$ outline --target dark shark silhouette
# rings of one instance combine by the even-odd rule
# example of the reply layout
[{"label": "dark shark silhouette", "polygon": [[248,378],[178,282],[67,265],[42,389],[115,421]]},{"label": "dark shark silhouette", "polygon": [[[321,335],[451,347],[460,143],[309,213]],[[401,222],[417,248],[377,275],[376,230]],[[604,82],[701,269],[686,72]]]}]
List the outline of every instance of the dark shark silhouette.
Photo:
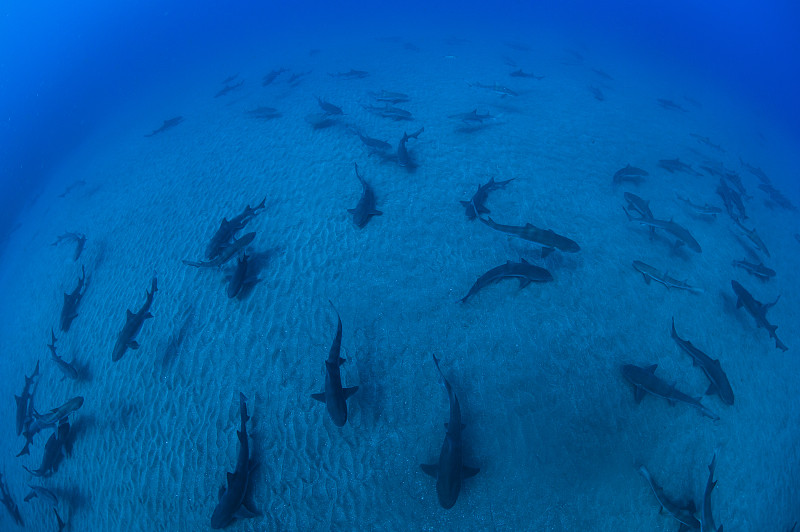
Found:
[{"label": "dark shark silhouette", "polygon": [[334,424],[340,427],[344,426],[347,420],[348,412],[346,400],[358,390],[358,386],[343,389],[341,377],[340,365],[346,361],[340,356],[342,336],[342,324],[341,319],[332,302],[330,303],[336,313],[338,322],[337,331],[325,363],[326,374],[325,381],[325,388],[323,392],[312,394],[312,398],[326,404],[327,410]]},{"label": "dark shark silhouette", "polygon": [[126,322],[119,334],[112,353],[112,361],[116,362],[122,358],[128,348],[133,349],[138,349],[139,345],[136,338],[145,321],[153,317],[149,310],[152,304],[154,295],[157,290],[157,278],[153,277],[151,284],[151,290],[146,293],[146,301],[138,312],[134,313],[128,309],[126,312]]}]

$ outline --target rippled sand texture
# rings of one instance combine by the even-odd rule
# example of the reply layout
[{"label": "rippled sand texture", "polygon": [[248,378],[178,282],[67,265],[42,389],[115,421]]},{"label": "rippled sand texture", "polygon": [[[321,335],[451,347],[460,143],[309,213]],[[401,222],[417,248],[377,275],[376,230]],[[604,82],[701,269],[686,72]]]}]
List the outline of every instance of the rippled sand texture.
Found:
[{"label": "rippled sand texture", "polygon": [[[643,462],[671,496],[702,497],[711,455],[719,447],[714,515],[728,530],[779,530],[800,517],[796,349],[800,349],[798,287],[797,214],[765,208],[755,178],[741,170],[746,187],[759,199],[748,202],[749,214],[772,252],[777,279],[764,284],[729,265],[744,254],[725,215],[712,222],[693,219],[675,198],[675,191],[719,205],[715,178],[669,174],[655,166],[659,159],[680,157],[697,166],[703,153],[739,169],[738,155],[779,175],[766,148],[753,148],[749,123],[732,124],[723,102],[695,87],[706,108],[679,115],[659,109],[654,100],[694,89],[598,56],[584,66],[564,66],[561,45],[540,46],[530,57],[514,51],[522,67],[548,76],[541,81],[507,78],[506,47],[474,43],[455,49],[423,40],[417,53],[370,41],[371,57],[345,49],[285,58],[295,71],[314,70],[305,83],[290,90],[282,79],[262,89],[263,61],[239,69],[246,84],[226,97],[212,98],[229,66],[210,67],[173,94],[165,94],[115,120],[64,164],[23,220],[0,264],[2,375],[7,419],[13,419],[12,400],[38,358],[43,366],[36,407],[44,411],[79,393],[87,400],[73,423],[79,431],[73,454],[45,484],[70,501],[72,530],[206,530],[226,473],[236,463],[239,391],[249,397],[251,448],[257,462],[250,498],[265,516],[232,525],[231,530],[674,530],[633,464]],[[712,396],[703,401],[723,418],[715,424],[691,409],[649,397],[637,406],[618,369],[622,363],[659,364],[657,375],[695,396],[708,382],[668,336],[673,315],[680,334],[723,363],[737,397],[729,408]],[[180,259],[200,259],[222,216],[232,216],[266,196],[266,209],[246,228],[258,232],[250,251],[264,264],[259,282],[245,299],[227,299],[223,272],[184,266]],[[418,466],[437,459],[449,413],[430,355],[436,353],[462,404],[467,463],[481,467],[451,511],[439,509],[433,481]],[[516,180],[486,203],[498,223],[548,227],[577,241],[583,250],[539,260],[537,249],[467,220],[460,202],[491,177]],[[329,298],[342,314],[345,384],[358,386],[346,427],[336,428],[311,395],[324,387],[323,364],[336,329]],[[627,221],[620,207],[625,189],[649,199],[656,215],[688,226],[704,253],[671,255],[666,241]],[[18,465],[38,466],[46,435],[39,437],[30,457],[12,458],[23,444],[6,429],[1,437],[3,470],[31,530],[53,530],[53,514],[41,504],[21,503],[29,477]],[[82,263],[86,265],[89,286],[70,332],[59,336],[59,354],[86,367],[83,382],[62,381],[47,357],[48,330],[57,326],[63,292],[73,290]],[[458,303],[478,276],[496,265],[522,257],[549,268],[556,281],[519,290],[513,280],[486,288],[464,305]],[[396,144],[404,131],[426,130],[407,145],[420,166],[413,174],[369,154],[344,123]],[[782,354],[733,300],[730,279],[738,279],[765,303],[783,295],[769,316],[790,351]],[[111,351],[128,309],[139,310],[154,273],[160,285],[136,349],[112,364]],[[368,89],[408,91],[415,122],[394,123],[364,112]],[[353,161],[375,189],[380,215],[359,231],[347,212],[361,195]],[[639,259],[707,291],[697,296],[645,282],[630,266]],[[313,131],[302,117],[318,111],[314,94],[345,107],[341,125]],[[475,109],[501,116],[483,131],[464,133],[448,115]],[[80,263],[72,263],[72,248],[48,246],[63,230],[80,230],[90,237]],[[629,162],[652,174],[642,186],[611,187],[612,173]],[[615,74],[602,103],[592,99],[590,62]],[[463,80],[507,83],[522,94],[504,98],[465,84]],[[279,108],[283,117],[263,123],[244,113],[263,104]],[[706,134],[729,150],[722,157],[697,144],[689,132]],[[326,74],[353,67],[373,72],[366,80],[337,80]],[[142,136],[175,113],[186,122],[151,139]],[[56,195],[77,178],[88,184],[62,200]]]}]

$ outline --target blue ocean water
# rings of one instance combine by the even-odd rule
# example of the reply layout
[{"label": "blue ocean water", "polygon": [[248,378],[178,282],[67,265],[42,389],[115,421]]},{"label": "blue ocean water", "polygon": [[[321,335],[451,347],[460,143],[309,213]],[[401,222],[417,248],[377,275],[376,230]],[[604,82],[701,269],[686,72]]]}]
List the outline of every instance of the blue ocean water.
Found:
[{"label": "blue ocean water", "polygon": [[[28,389],[38,414],[84,397],[78,411],[54,415],[19,458],[33,419],[23,401],[22,429],[2,431],[3,528],[14,530],[13,505],[28,530],[58,529],[52,502],[45,494],[24,502],[32,484],[49,490],[67,530],[200,530],[210,528],[221,489],[244,477],[246,505],[261,515],[224,524],[242,530],[677,530],[678,521],[659,509],[664,499],[710,528],[706,499],[724,530],[789,530],[800,518],[797,382],[799,233],[796,148],[800,134],[800,108],[794,94],[800,71],[800,8],[787,2],[536,5],[527,2],[372,5],[310,2],[220,5],[148,2],[110,5],[87,2],[3,6],[0,22],[0,137],[0,288],[0,369],[9,420],[16,417],[23,386],[40,363]],[[442,509],[443,442],[463,451],[464,478],[453,508]],[[323,392],[338,369],[350,394],[342,428],[312,394]],[[640,385],[652,393],[638,401],[622,367],[658,365]],[[672,319],[677,334],[711,358],[698,366],[671,336]],[[240,392],[246,396],[248,457],[242,467]],[[492,179],[505,183],[474,199],[481,220],[468,216],[472,195]],[[335,356],[337,313],[341,320],[341,366]],[[735,399],[722,401],[721,371]],[[81,295],[75,316],[67,304],[75,290]],[[709,492],[709,466],[714,456],[716,488]],[[452,422],[456,396],[464,428]],[[214,255],[211,238],[227,227]],[[125,309],[142,316],[134,327]]]}]

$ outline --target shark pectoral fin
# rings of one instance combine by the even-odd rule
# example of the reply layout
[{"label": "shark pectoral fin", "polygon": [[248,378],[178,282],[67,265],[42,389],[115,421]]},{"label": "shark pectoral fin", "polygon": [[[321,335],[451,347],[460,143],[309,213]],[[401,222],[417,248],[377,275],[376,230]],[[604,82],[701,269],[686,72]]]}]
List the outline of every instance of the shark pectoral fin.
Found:
[{"label": "shark pectoral fin", "polygon": [[718,394],[718,389],[712,382],[707,389],[705,393],[705,395],[709,395]]},{"label": "shark pectoral fin", "polygon": [[139,349],[140,346],[139,345],[137,341],[133,340],[132,340],[127,343],[127,347],[134,350]]},{"label": "shark pectoral fin", "polygon": [[257,517],[262,514],[252,509],[247,507],[246,503],[242,503],[238,510],[234,513],[234,517],[238,519],[251,518]]},{"label": "shark pectoral fin", "polygon": [[520,278],[520,283],[519,288],[522,289],[529,285],[531,282],[531,280],[526,278]]},{"label": "shark pectoral fin", "polygon": [[554,251],[554,248],[550,247],[543,247],[541,251],[541,258],[543,259],[545,258]]},{"label": "shark pectoral fin", "polygon": [[346,359],[342,357],[339,357],[338,361],[338,365],[342,366],[345,362],[346,364]]},{"label": "shark pectoral fin", "polygon": [[423,472],[432,477],[437,478],[438,474],[438,465],[434,464],[421,464],[420,466]]},{"label": "shark pectoral fin", "polygon": [[646,274],[642,274],[642,275],[644,279],[645,283],[649,285],[651,280],[650,279]]},{"label": "shark pectoral fin", "polygon": [[635,401],[638,405],[641,402],[645,394],[645,392],[642,387],[638,386],[636,386],[634,390],[634,395]]},{"label": "shark pectoral fin", "polygon": [[479,468],[475,468],[467,466],[463,466],[462,469],[462,479],[470,478],[476,475],[480,470]]},{"label": "shark pectoral fin", "polygon": [[344,387],[343,392],[345,399],[347,399],[353,395],[358,389],[358,385],[353,387],[345,388]]},{"label": "shark pectoral fin", "polygon": [[316,393],[311,395],[312,398],[318,401],[325,403],[325,396],[324,392],[320,392],[322,393]]},{"label": "shark pectoral fin", "polygon": [[378,210],[374,210],[369,214],[376,216],[383,215],[383,212]]}]

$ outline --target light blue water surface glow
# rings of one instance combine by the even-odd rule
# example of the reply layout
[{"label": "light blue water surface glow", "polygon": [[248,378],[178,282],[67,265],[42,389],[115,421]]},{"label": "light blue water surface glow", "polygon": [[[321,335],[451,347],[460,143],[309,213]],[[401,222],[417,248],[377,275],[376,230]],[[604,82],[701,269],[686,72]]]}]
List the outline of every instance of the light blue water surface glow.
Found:
[{"label": "light blue water surface glow", "polygon": [[[58,494],[60,514],[74,530],[207,529],[225,473],[236,464],[239,391],[249,397],[251,451],[258,462],[247,497],[264,516],[232,523],[233,530],[675,530],[636,467],[643,463],[670,497],[701,506],[711,458],[717,452],[714,518],[728,530],[788,530],[800,517],[797,384],[799,232],[798,212],[775,205],[746,164],[761,168],[792,204],[800,204],[796,150],[800,136],[800,110],[794,92],[800,71],[800,19],[795,4],[738,2],[698,7],[694,3],[532,6],[527,3],[387,5],[284,3],[259,7],[146,3],[5,5],[0,19],[2,230],[0,333],[7,419],[15,417],[13,400],[38,360],[42,371],[34,402],[41,413],[81,394],[87,402],[72,418],[75,447],[53,476],[38,480],[24,470],[38,468],[48,432],[36,436],[30,456],[14,457],[25,442],[11,427],[0,438],[3,479],[30,530],[54,530],[53,511],[40,501],[22,502],[34,482]],[[637,405],[620,366],[659,364],[655,374],[692,396],[702,396],[709,382],[669,336],[673,316],[679,334],[721,363],[737,398],[731,407],[712,394],[702,401],[720,420],[650,396]],[[249,253],[260,264],[259,281],[242,298],[227,298],[225,277],[233,268],[197,270],[180,261],[200,259],[222,217],[230,218],[266,196],[265,207],[242,232],[257,232]],[[462,406],[466,463],[482,470],[465,482],[453,510],[439,507],[433,480],[418,467],[437,458],[449,411],[430,354],[435,353]],[[537,247],[466,218],[461,203],[491,178],[514,181],[489,195],[490,217],[501,224],[547,227],[578,242],[579,253],[554,252],[543,259]],[[329,298],[342,316],[345,385],[358,385],[346,427],[337,428],[311,395],[324,387],[323,364],[337,326]],[[697,218],[678,197],[721,207],[719,165],[742,177],[747,229],[756,229],[770,254],[757,250],[727,213]],[[500,282],[459,303],[480,274],[521,257],[552,272],[554,281],[518,289],[514,280]],[[626,220],[625,191],[643,197],[656,217],[686,226],[703,249],[671,248],[673,238]],[[154,274],[159,288],[135,349],[114,364],[110,354],[128,308],[138,311]],[[730,281],[740,282],[762,303],[779,301],[766,315],[789,350],[783,353],[737,302]],[[392,143],[424,127],[407,145],[418,167],[412,171],[369,151],[354,131]],[[394,121],[368,111],[380,89],[407,93],[413,121]],[[381,214],[359,230],[348,213],[362,194],[352,163],[374,188]],[[58,331],[64,293],[73,291],[83,265],[87,273],[87,291],[70,331]],[[703,291],[695,294],[646,282],[630,265],[637,259]],[[56,329],[59,354],[82,369],[79,381],[62,380],[45,347]],[[330,127],[314,129],[309,115],[320,113],[317,96],[344,108]],[[776,278],[764,282],[731,264],[743,258],[773,268]],[[641,183],[612,184],[613,173],[629,164],[649,171]],[[75,262],[72,244],[51,245],[66,230],[87,234],[86,248]],[[474,110],[493,116],[479,125],[449,117]],[[670,173],[658,161],[680,158],[692,171]],[[184,122],[152,137],[143,136],[177,115]],[[352,69],[369,72],[362,80],[330,76]],[[259,106],[277,109],[269,121],[252,115]],[[242,86],[215,98],[233,74]],[[287,69],[266,87],[262,78],[275,69]],[[11,516],[0,508],[0,524],[13,530]],[[509,76],[519,68],[542,79]],[[682,109],[664,109],[658,99],[673,101]],[[515,96],[478,85],[510,87]],[[289,77],[309,72],[297,85]]]}]

